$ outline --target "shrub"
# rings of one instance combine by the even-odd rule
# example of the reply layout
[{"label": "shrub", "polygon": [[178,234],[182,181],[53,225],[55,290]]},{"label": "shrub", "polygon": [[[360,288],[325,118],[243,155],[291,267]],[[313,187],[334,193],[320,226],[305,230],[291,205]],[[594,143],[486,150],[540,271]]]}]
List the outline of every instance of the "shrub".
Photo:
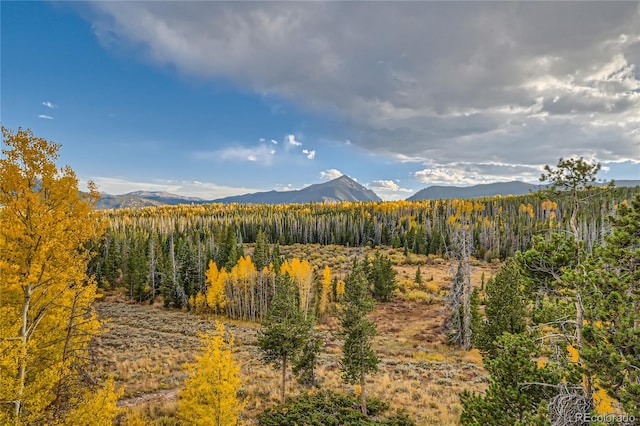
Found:
[{"label": "shrub", "polygon": [[288,398],[286,404],[279,404],[267,409],[257,417],[260,426],[293,426],[297,425],[322,426],[334,426],[343,425],[366,426],[382,425],[393,426],[412,426],[416,424],[405,412],[395,412],[387,417],[383,416],[389,409],[389,403],[370,397],[367,404],[368,416],[363,415],[360,410],[359,403],[354,397],[329,391],[322,391],[314,394],[302,394],[295,398]]}]

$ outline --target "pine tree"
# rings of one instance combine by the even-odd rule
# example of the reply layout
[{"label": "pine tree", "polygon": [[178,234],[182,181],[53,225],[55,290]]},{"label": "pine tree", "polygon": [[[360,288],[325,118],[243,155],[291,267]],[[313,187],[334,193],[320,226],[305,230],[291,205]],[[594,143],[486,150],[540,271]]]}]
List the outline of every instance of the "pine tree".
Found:
[{"label": "pine tree", "polygon": [[361,396],[361,409],[363,414],[367,415],[366,394],[366,376],[370,373],[377,371],[378,359],[372,349],[372,339],[376,333],[376,326],[366,317],[374,308],[374,302],[369,292],[367,278],[361,264],[356,264],[347,278],[345,283],[344,306],[341,319],[342,331],[344,338],[343,355],[340,362],[344,380],[349,384],[360,384]]},{"label": "pine tree", "polygon": [[500,350],[496,345],[496,340],[505,332],[516,334],[523,332],[526,326],[525,317],[525,302],[522,288],[524,278],[520,271],[520,267],[515,260],[509,259],[501,268],[494,278],[490,278],[486,285],[486,298],[485,311],[486,319],[483,325],[479,328],[477,337],[475,341],[477,346],[490,358],[494,358]]},{"label": "pine tree", "polygon": [[584,268],[578,269],[569,277],[579,283],[584,295],[585,317],[586,324],[583,330],[583,347],[581,353],[584,359],[584,369],[586,374],[595,376],[596,385],[602,388],[622,404],[627,414],[640,418],[640,196],[636,196],[629,205],[620,206],[617,216],[611,218],[613,233],[606,238],[606,245],[599,247],[589,261],[585,262]]},{"label": "pine tree", "polygon": [[546,401],[556,392],[555,384],[559,383],[560,378],[550,365],[539,367],[535,360],[540,354],[540,350],[532,336],[524,334],[513,334],[506,333],[499,337],[496,343],[500,350],[495,358],[486,360],[486,368],[490,375],[489,385],[484,395],[474,393],[464,390],[460,396],[462,410],[460,424],[464,426],[480,426],[484,425],[501,426],[545,424],[544,413],[540,411],[544,406]]},{"label": "pine tree", "polygon": [[297,287],[292,283],[290,275],[285,273],[278,276],[275,293],[270,307],[258,336],[258,346],[262,352],[264,361],[281,370],[282,379],[281,398],[283,404],[285,400],[287,364],[292,362],[308,341],[310,328],[299,305],[299,297]]},{"label": "pine tree", "polygon": [[423,284],[422,283],[422,276],[420,267],[418,267],[415,275],[414,282],[419,285]]},{"label": "pine tree", "polygon": [[391,299],[393,293],[397,287],[396,272],[393,268],[391,259],[385,255],[381,255],[380,252],[376,252],[373,260],[369,266],[367,275],[369,280],[373,286],[373,294],[376,300],[387,302]]},{"label": "pine tree", "polygon": [[236,426],[242,409],[242,404],[238,397],[238,392],[241,386],[240,367],[233,357],[234,345],[233,335],[225,333],[225,329],[223,323],[217,322],[215,330],[201,336],[203,349],[201,354],[196,356],[196,362],[187,366],[189,376],[185,381],[185,389],[180,393],[179,408],[179,414],[182,424],[198,426]]},{"label": "pine tree", "polygon": [[261,230],[259,230],[257,236],[252,258],[257,270],[260,271],[265,267],[269,266],[271,254],[270,253],[268,239],[266,234]]},{"label": "pine tree", "polygon": [[91,211],[99,195],[93,184],[89,184],[89,195],[81,195],[78,189],[78,180],[70,167],[56,168],[59,146],[34,136],[31,131],[19,129],[16,133],[2,127],[2,132],[7,149],[3,149],[0,167],[0,424],[43,424],[64,423],[85,403],[98,394],[105,396],[104,404],[90,403],[87,409],[104,410],[90,413],[98,424],[111,423],[117,411],[115,406],[116,392],[107,386],[95,394],[87,393],[88,383],[81,371],[89,358],[89,345],[93,337],[99,334],[100,323],[92,308],[96,295],[96,284],[86,273],[90,257],[89,242],[100,238],[103,229]]},{"label": "pine tree", "polygon": [[316,385],[316,377],[315,373],[319,360],[319,356],[323,340],[314,331],[313,323],[310,323],[310,330],[308,338],[301,350],[295,358],[292,371],[297,376],[299,383],[307,387],[311,387]]}]

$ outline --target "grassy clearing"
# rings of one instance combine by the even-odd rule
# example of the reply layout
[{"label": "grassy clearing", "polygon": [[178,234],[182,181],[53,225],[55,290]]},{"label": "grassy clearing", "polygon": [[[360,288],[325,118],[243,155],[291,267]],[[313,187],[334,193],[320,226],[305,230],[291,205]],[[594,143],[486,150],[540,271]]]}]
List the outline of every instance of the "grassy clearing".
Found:
[{"label": "grassy clearing", "polygon": [[[412,284],[412,289],[400,288],[399,296],[389,303],[377,305],[372,317],[378,327],[378,335],[374,341],[375,349],[381,360],[379,372],[368,379],[368,394],[387,400],[396,408],[406,408],[420,425],[456,425],[460,412],[458,394],[464,389],[481,390],[485,388],[486,376],[478,351],[465,352],[448,346],[441,327],[445,314],[443,299],[452,276],[449,262],[420,265],[423,284]],[[98,367],[106,374],[113,375],[126,392],[119,403],[152,424],[154,419],[159,419],[156,424],[169,424],[177,408],[177,397],[184,380],[183,363],[192,362],[199,343],[198,334],[213,328],[213,319],[180,311],[166,310],[159,306],[129,304],[121,297],[111,295],[95,305],[102,318],[108,320],[109,329],[95,345]],[[257,424],[255,415],[279,400],[279,372],[262,363],[256,345],[258,325],[220,318],[236,336],[237,356],[242,365],[243,387],[241,391],[246,399],[246,407],[243,415],[247,425]],[[336,318],[329,318],[318,326],[324,342],[318,374],[320,386],[349,393],[358,392],[357,388],[343,383],[340,376],[339,363],[341,342],[334,336],[339,326]],[[479,285],[483,270],[487,280],[495,271],[490,264],[473,267],[472,276],[474,285]],[[412,280],[418,265],[397,265],[398,279]],[[407,300],[407,291],[417,289],[429,294],[429,301]],[[288,395],[304,391],[291,379]]]}]

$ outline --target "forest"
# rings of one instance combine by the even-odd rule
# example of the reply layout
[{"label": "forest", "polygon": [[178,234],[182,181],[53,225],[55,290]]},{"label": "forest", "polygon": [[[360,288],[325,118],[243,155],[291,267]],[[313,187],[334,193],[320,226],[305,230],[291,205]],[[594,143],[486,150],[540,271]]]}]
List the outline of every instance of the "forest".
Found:
[{"label": "forest", "polygon": [[21,129],[15,132],[3,128],[4,145],[0,168],[0,424],[308,425],[409,425],[420,424],[513,425],[637,424],[640,412],[640,188],[594,187],[600,165],[581,159],[560,159],[556,166],[547,166],[541,179],[549,184],[545,190],[528,195],[466,200],[406,201],[367,203],[320,203],[285,205],[187,205],[99,211],[92,209],[99,195],[91,183],[89,193],[78,192],[78,180],[70,167],[56,167],[58,146]]}]

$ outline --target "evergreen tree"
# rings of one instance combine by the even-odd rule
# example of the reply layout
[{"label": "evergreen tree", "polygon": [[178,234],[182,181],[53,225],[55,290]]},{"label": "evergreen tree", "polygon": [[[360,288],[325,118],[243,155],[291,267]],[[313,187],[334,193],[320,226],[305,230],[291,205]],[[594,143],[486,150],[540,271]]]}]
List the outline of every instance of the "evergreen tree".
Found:
[{"label": "evergreen tree", "polygon": [[261,271],[265,267],[269,265],[271,258],[269,247],[268,238],[266,234],[260,229],[257,234],[256,239],[255,246],[252,258],[256,268],[256,270]]},{"label": "evergreen tree", "polygon": [[258,346],[262,352],[264,361],[270,363],[276,368],[281,369],[282,378],[281,401],[285,402],[286,376],[288,363],[293,361],[299,352],[304,348],[308,341],[310,328],[299,305],[299,298],[298,291],[288,274],[282,274],[277,277],[276,290],[269,310],[263,323],[263,327],[258,336]]},{"label": "evergreen tree", "polygon": [[423,284],[422,283],[422,276],[420,267],[418,267],[415,275],[414,282],[419,285]]},{"label": "evergreen tree", "polygon": [[606,245],[598,248],[590,260],[583,267],[570,276],[583,288],[586,324],[583,330],[583,345],[581,353],[586,374],[594,376],[596,385],[604,389],[622,404],[627,414],[640,418],[640,196],[636,196],[630,205],[621,205],[617,216],[612,218],[613,233],[606,238]]},{"label": "evergreen tree", "polygon": [[315,373],[319,360],[318,356],[319,356],[322,344],[322,338],[314,332],[313,323],[311,324],[309,337],[294,361],[293,368],[293,372],[297,377],[299,382],[304,386],[311,387],[316,385],[316,378]]},{"label": "evergreen tree", "polygon": [[486,368],[490,374],[489,386],[484,395],[473,393],[466,390],[460,395],[462,410],[460,424],[464,426],[481,426],[485,425],[502,426],[547,424],[543,410],[547,400],[556,393],[555,385],[561,380],[551,366],[538,367],[535,359],[540,356],[540,349],[531,336],[524,334],[512,334],[506,333],[499,337],[496,343],[500,350],[495,358],[486,360]]},{"label": "evergreen tree", "polygon": [[393,268],[392,261],[388,256],[379,254],[381,253],[377,251],[370,265],[364,266],[366,272],[369,280],[373,286],[373,294],[376,299],[383,302],[388,302],[397,287],[396,272]]},{"label": "evergreen tree", "polygon": [[146,245],[140,237],[134,239],[130,244],[127,260],[127,270],[126,282],[129,287],[130,297],[137,302],[142,302],[148,295],[148,291],[149,289],[147,285],[148,273],[148,269],[146,249]]},{"label": "evergreen tree", "polygon": [[346,280],[345,284],[344,305],[341,322],[344,338],[343,355],[341,359],[341,369],[344,380],[351,384],[359,383],[361,392],[361,409],[363,414],[367,415],[366,396],[366,378],[367,374],[377,371],[378,359],[373,351],[371,342],[376,333],[376,326],[366,316],[373,310],[374,302],[369,292],[367,278],[360,264],[356,264]]},{"label": "evergreen tree", "polygon": [[480,328],[475,341],[477,346],[490,358],[495,358],[499,351],[495,341],[505,332],[516,334],[523,332],[526,326],[525,317],[525,302],[522,288],[524,278],[521,274],[519,264],[511,258],[501,268],[495,277],[489,279],[486,285],[486,299],[485,310],[486,320]]}]

